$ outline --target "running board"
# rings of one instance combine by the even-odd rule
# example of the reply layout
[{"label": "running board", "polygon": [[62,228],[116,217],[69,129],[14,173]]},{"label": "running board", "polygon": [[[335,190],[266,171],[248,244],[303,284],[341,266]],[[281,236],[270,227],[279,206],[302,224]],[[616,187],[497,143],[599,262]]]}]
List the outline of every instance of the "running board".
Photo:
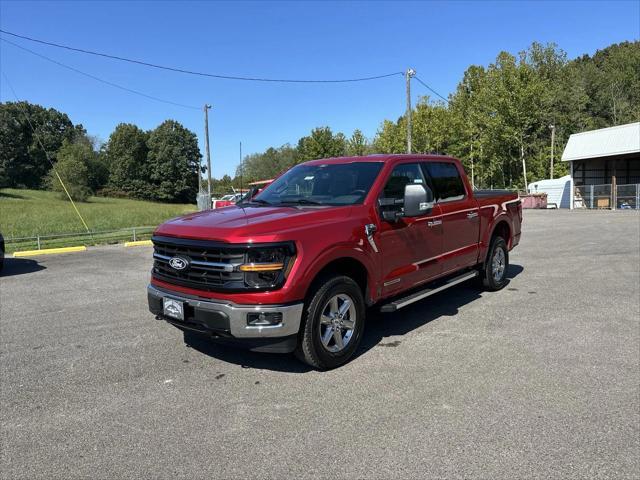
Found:
[{"label": "running board", "polygon": [[454,277],[448,280],[442,285],[438,287],[425,289],[417,292],[384,305],[380,309],[381,312],[386,313],[393,312],[399,309],[421,300],[432,295],[478,276],[479,272],[475,270],[473,271],[464,273],[456,277]]}]

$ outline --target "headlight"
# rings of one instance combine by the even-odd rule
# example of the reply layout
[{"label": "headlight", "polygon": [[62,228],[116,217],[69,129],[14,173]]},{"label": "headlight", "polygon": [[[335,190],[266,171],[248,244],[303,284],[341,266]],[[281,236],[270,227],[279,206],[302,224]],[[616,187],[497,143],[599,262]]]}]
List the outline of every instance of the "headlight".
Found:
[{"label": "headlight", "polygon": [[246,256],[246,263],[240,265],[238,269],[244,273],[244,280],[246,285],[251,288],[261,288],[278,287],[283,283],[292,265],[295,254],[295,249],[292,244],[284,244],[280,245],[251,247]]}]

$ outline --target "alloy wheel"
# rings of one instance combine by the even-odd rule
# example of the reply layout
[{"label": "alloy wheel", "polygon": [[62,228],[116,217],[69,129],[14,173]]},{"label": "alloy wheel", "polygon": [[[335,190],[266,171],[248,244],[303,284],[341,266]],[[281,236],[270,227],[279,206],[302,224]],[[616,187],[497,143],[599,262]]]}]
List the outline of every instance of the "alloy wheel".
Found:
[{"label": "alloy wheel", "polygon": [[506,257],[503,248],[496,248],[492,260],[492,270],[493,278],[495,282],[500,282],[505,272],[506,264]]},{"label": "alloy wheel", "polygon": [[324,348],[330,352],[335,353],[339,352],[345,349],[353,337],[357,316],[356,310],[353,299],[349,295],[341,293],[330,298],[322,309],[321,313],[319,333],[320,337],[320,341]]}]

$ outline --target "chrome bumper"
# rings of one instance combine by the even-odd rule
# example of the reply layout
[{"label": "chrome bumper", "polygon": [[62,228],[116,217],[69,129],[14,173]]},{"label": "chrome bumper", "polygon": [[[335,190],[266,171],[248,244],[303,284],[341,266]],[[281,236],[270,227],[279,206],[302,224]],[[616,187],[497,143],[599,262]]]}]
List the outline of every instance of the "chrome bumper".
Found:
[{"label": "chrome bumper", "polygon": [[[149,284],[147,290],[148,294],[150,311],[161,316],[163,314],[151,306],[154,299],[162,304],[162,298],[169,297],[180,301],[193,308],[194,312],[199,311],[220,314],[228,319],[229,332],[232,337],[239,338],[265,338],[284,337],[297,334],[299,330],[303,309],[303,303],[299,303],[287,305],[237,305],[232,302],[208,300],[160,289]],[[281,312],[283,321],[278,325],[268,326],[247,326],[247,314],[253,312]],[[164,318],[179,326],[181,321]],[[187,329],[189,324],[185,322],[185,326]]]}]

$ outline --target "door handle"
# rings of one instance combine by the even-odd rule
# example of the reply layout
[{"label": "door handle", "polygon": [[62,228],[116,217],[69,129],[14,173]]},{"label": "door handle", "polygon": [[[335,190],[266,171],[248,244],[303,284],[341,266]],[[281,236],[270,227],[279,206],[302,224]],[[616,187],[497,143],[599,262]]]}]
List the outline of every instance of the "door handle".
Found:
[{"label": "door handle", "polygon": [[467,214],[467,218],[470,219],[476,218],[478,216],[478,212],[470,212],[468,213]]},{"label": "door handle", "polygon": [[428,227],[432,227],[437,226],[442,224],[442,220],[435,220],[431,221],[428,221],[427,223]]},{"label": "door handle", "polygon": [[369,243],[375,253],[378,253],[378,248],[374,240],[373,236],[374,234],[377,230],[377,226],[374,224],[369,224],[365,225],[365,236],[366,236]]}]

